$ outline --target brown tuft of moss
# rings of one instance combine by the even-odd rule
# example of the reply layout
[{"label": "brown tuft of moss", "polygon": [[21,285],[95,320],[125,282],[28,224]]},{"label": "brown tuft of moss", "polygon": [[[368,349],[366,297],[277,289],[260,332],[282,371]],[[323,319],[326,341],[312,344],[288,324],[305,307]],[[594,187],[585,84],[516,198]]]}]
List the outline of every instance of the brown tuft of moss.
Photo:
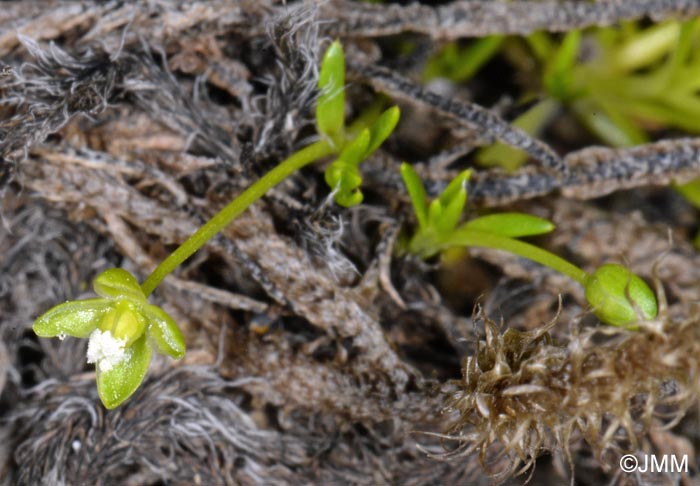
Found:
[{"label": "brown tuft of moss", "polygon": [[573,470],[570,446],[581,438],[590,446],[597,461],[605,468],[612,465],[611,458],[646,447],[643,438],[653,424],[674,425],[697,400],[700,382],[700,315],[679,322],[666,316],[641,324],[638,332],[606,326],[582,329],[578,322],[573,324],[570,340],[565,345],[554,342],[549,333],[555,321],[527,333],[510,328],[504,330],[478,310],[476,318],[484,324],[484,339],[478,343],[476,354],[464,360],[462,379],[450,382],[444,390],[447,396],[445,413],[448,419],[444,458],[465,457],[478,452],[481,464],[497,482],[528,471],[542,453],[563,451]]}]

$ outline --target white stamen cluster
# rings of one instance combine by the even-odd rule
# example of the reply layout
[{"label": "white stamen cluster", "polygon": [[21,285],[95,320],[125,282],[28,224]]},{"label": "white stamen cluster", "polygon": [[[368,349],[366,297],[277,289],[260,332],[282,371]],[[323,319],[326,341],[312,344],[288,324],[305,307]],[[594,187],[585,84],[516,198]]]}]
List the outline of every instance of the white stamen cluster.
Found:
[{"label": "white stamen cluster", "polygon": [[100,371],[105,372],[110,370],[124,359],[126,340],[117,339],[108,331],[103,332],[98,329],[92,332],[89,338],[87,353],[87,363],[96,363]]}]

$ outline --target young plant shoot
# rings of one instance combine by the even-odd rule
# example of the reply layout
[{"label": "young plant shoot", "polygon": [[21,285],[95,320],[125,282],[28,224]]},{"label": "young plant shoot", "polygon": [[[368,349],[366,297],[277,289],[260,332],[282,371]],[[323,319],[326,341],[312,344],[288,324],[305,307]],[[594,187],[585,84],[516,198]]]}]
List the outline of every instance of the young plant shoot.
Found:
[{"label": "young plant shoot", "polygon": [[[700,58],[697,54],[700,43],[700,20],[696,18],[683,21],[668,21],[648,26],[633,22],[624,27],[606,27],[584,32],[573,30],[564,35],[559,43],[547,32],[535,32],[524,38],[541,67],[541,92],[526,95],[541,100],[512,122],[530,135],[538,135],[561,108],[566,107],[588,131],[610,146],[627,147],[647,143],[654,138],[654,132],[676,128],[692,133],[700,132],[700,92],[699,88]],[[517,170],[529,158],[523,151],[503,144],[497,144],[479,151],[475,160],[483,166],[499,166],[509,171]],[[700,209],[700,179],[674,187],[693,206]],[[451,51],[457,48],[448,46],[440,59],[459,60]],[[700,232],[695,239],[696,247],[700,248]]]},{"label": "young plant shoot", "polygon": [[468,170],[461,173],[451,182],[440,196],[428,204],[425,190],[419,176],[409,164],[404,163],[401,167],[401,173],[411,199],[418,223],[418,228],[408,244],[409,251],[424,258],[432,256],[448,248],[457,246],[490,248],[507,251],[549,267],[579,282],[584,288],[586,298],[598,318],[604,323],[637,330],[636,321],[655,318],[657,314],[657,304],[655,295],[645,282],[621,264],[605,264],[589,274],[559,256],[516,238],[545,234],[553,230],[555,226],[550,222],[531,215],[516,213],[493,214],[476,218],[458,226],[459,220],[467,200],[467,184],[470,174]]},{"label": "young plant shoot", "polygon": [[353,125],[354,130],[345,130],[344,102],[345,65],[342,47],[337,40],[326,51],[321,66],[318,84],[320,93],[316,108],[316,123],[320,140],[291,155],[249,187],[202,226],[159,265],[140,286],[133,275],[122,269],[109,269],[100,274],[93,282],[93,289],[101,298],[65,302],[50,309],[35,321],[33,330],[40,337],[66,337],[89,338],[87,361],[96,364],[97,388],[102,403],[109,409],[115,408],[129,398],[141,384],[146,374],[153,350],[177,359],[185,355],[184,337],[173,319],[163,309],[147,303],[147,298],[163,279],[269,190],[303,167],[331,155],[338,157],[327,169],[325,177],[339,205],[347,207],[358,204],[364,199],[359,189],[362,180],[357,166],[378,148],[393,131],[399,120],[399,107],[389,108],[380,115],[361,117],[361,121]]}]

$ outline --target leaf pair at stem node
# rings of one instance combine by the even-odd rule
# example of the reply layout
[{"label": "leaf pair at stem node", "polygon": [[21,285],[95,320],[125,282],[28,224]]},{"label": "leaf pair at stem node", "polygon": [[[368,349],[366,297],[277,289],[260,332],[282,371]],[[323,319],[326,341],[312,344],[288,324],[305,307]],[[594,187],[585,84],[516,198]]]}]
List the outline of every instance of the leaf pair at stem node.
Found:
[{"label": "leaf pair at stem node", "polygon": [[459,221],[467,200],[467,184],[470,174],[468,170],[461,173],[451,182],[439,197],[428,203],[426,193],[419,176],[411,166],[405,163],[401,167],[401,173],[408,191],[419,226],[408,244],[408,251],[424,258],[428,258],[448,248],[457,246],[490,248],[507,251],[516,255],[538,262],[572,278],[583,286],[586,298],[596,315],[602,322],[631,329],[638,329],[636,322],[655,318],[658,312],[656,296],[643,280],[621,264],[605,264],[590,274],[560,257],[517,238],[540,235],[551,232],[555,227],[552,223],[539,217],[518,213],[491,214],[473,219],[458,226]]},{"label": "leaf pair at stem node", "polygon": [[368,158],[386,139],[393,131],[398,123],[400,114],[398,107],[391,107],[374,120],[362,120],[369,125],[360,129],[359,134],[352,138],[345,126],[345,100],[344,96],[345,70],[343,49],[339,41],[334,41],[325,53],[319,77],[318,85],[320,93],[316,109],[316,120],[318,132],[339,155],[325,172],[325,181],[334,192],[335,202],[342,206],[349,207],[359,204],[363,201],[363,195],[359,188],[362,180],[358,167],[360,163]]}]

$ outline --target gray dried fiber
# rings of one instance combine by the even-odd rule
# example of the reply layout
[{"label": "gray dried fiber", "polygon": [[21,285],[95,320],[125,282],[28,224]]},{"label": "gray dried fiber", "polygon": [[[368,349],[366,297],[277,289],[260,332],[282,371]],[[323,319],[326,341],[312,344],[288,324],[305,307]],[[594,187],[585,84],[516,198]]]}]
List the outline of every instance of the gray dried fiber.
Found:
[{"label": "gray dried fiber", "polygon": [[602,0],[592,2],[570,1],[528,1],[480,0],[454,1],[437,7],[412,4],[405,6],[393,5],[386,7],[371,5],[360,5],[347,0],[334,0],[323,5],[322,13],[338,19],[329,29],[332,33],[351,36],[383,36],[407,32],[414,32],[427,35],[436,40],[449,40],[465,37],[481,37],[494,34],[525,35],[537,30],[563,31],[592,26],[606,26],[625,20],[632,20],[647,16],[657,21],[670,17],[684,16],[689,17],[700,12],[700,3],[696,0]]}]

